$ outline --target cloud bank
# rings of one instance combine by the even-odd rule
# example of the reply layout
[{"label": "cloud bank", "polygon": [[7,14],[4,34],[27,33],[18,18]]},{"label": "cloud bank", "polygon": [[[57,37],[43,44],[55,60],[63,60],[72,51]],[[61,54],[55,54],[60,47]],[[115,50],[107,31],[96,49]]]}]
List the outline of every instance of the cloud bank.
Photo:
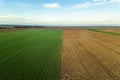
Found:
[{"label": "cloud bank", "polygon": [[45,8],[59,8],[61,6],[57,3],[47,3],[42,6]]}]

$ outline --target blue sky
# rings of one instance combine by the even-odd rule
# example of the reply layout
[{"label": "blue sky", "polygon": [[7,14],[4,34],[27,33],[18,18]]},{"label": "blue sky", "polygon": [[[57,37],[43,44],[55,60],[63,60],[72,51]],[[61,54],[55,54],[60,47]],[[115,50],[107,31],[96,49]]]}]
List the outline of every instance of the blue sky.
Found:
[{"label": "blue sky", "polygon": [[20,24],[45,25],[74,25],[78,26],[87,25],[120,25],[120,0],[0,0],[0,24]]}]

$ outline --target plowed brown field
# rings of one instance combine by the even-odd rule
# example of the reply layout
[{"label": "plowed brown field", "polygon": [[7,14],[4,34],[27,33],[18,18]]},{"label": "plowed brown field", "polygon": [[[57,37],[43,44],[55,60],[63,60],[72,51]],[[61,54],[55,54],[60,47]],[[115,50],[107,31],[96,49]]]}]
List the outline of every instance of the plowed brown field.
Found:
[{"label": "plowed brown field", "polygon": [[62,59],[62,76],[62,80],[120,80],[120,36],[116,36],[114,35],[97,32],[94,32],[82,29],[64,29],[63,42]]}]

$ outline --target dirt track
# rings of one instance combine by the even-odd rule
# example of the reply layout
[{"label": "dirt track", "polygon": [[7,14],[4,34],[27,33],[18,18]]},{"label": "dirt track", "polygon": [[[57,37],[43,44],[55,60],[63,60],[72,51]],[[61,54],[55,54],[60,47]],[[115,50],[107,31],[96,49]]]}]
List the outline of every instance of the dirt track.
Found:
[{"label": "dirt track", "polygon": [[66,29],[64,30],[63,43],[62,61],[62,80],[120,80],[120,42],[120,37],[118,36],[102,33],[98,33],[82,29]]}]

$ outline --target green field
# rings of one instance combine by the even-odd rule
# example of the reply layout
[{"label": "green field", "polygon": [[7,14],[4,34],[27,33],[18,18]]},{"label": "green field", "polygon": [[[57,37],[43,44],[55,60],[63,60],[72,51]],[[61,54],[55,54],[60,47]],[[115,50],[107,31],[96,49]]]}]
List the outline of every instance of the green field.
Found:
[{"label": "green field", "polygon": [[14,31],[4,31],[0,32],[0,80],[60,80],[61,72],[61,55],[62,37],[62,30],[16,30]]}]

